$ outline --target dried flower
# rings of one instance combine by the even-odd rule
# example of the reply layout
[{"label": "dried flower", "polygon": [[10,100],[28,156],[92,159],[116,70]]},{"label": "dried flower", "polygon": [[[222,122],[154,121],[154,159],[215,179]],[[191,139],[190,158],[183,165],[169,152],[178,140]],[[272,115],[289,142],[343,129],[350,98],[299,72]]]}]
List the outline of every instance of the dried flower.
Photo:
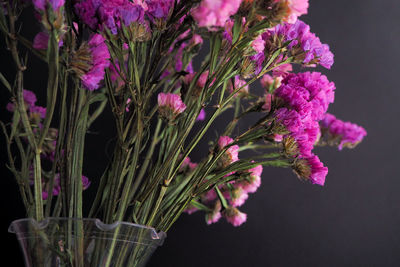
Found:
[{"label": "dried flower", "polygon": [[[229,147],[219,160],[219,164],[224,168],[235,162],[239,160],[238,155],[239,151],[239,147],[238,145],[234,145]],[[220,150],[224,149],[227,146],[231,144],[231,143],[235,141],[231,138],[227,136],[221,136],[218,141],[218,145]]]},{"label": "dried flower", "polygon": [[221,203],[218,199],[216,202],[215,200],[214,206],[211,212],[206,213],[206,223],[209,225],[213,223],[215,223],[219,221],[222,216],[221,215]]},{"label": "dried flower", "polygon": [[182,101],[180,96],[176,94],[170,93],[164,94],[166,93],[159,93],[158,96],[158,101],[159,111],[161,115],[165,118],[170,121],[174,120],[176,117],[186,109],[186,106]]},{"label": "dried flower", "polygon": [[237,208],[233,207],[227,207],[222,213],[226,220],[234,226],[236,227],[239,226],[244,223],[247,219],[247,215],[244,213],[240,212]]},{"label": "dried flower", "polygon": [[367,134],[366,130],[362,127],[357,125],[350,122],[345,122],[338,119],[332,114],[327,113],[324,118],[321,122],[321,127],[327,129],[332,139],[339,139],[338,149],[342,151],[343,147],[353,148],[359,143],[360,143]]},{"label": "dried flower", "polygon": [[[86,52],[89,54],[84,55],[84,53],[78,55],[81,57],[77,57],[75,64],[77,66],[80,59],[82,63],[81,66],[82,66],[88,58],[89,55],[91,61],[87,63],[90,67],[85,73],[85,69],[83,69],[84,74],[80,76],[83,84],[87,89],[92,91],[98,89],[100,85],[100,83],[104,78],[105,73],[105,69],[109,66],[110,62],[109,63],[110,55],[104,38],[99,34],[94,34],[90,39],[88,43],[88,49]],[[82,48],[86,50],[86,47]]]}]

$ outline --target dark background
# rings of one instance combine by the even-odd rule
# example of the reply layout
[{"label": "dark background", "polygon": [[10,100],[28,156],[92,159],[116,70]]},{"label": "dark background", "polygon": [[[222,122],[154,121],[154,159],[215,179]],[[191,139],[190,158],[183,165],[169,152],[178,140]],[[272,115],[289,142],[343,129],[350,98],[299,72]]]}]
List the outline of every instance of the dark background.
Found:
[{"label": "dark background", "polygon": [[[354,150],[338,151],[332,148],[322,148],[315,151],[330,169],[325,186],[321,187],[300,182],[289,170],[265,168],[262,178],[262,185],[258,192],[252,195],[241,209],[248,214],[248,220],[243,226],[236,228],[222,221],[209,227],[205,224],[203,214],[183,215],[169,232],[164,245],[158,249],[149,263],[149,267],[210,266],[240,267],[245,266],[400,266],[400,203],[399,138],[400,92],[399,87],[400,63],[400,0],[335,0],[310,0],[309,14],[302,17],[323,42],[329,44],[335,55],[335,64],[330,71],[321,70],[336,84],[336,100],[329,110],[342,119],[358,123],[367,129],[368,135],[362,144]],[[13,235],[6,233],[7,226],[13,220],[24,216],[16,187],[9,173],[2,167],[1,195],[3,244],[7,244],[1,262],[12,261],[11,266],[23,266],[16,239]],[[86,160],[92,167],[85,171],[93,180],[101,174],[106,158],[103,145],[100,149],[97,141],[111,133],[103,120],[93,127],[103,132],[94,134],[87,142],[92,156]],[[35,72],[26,78],[25,87],[36,92],[46,85],[46,78],[37,74],[47,71],[32,61],[30,65],[35,65]],[[1,71],[7,74],[13,67],[2,42],[1,53]],[[3,87],[0,106],[4,107],[8,100]],[[1,164],[5,161],[5,148],[1,142]],[[2,119],[7,116],[6,111],[1,108]],[[198,153],[193,158],[199,158],[202,154]]]}]

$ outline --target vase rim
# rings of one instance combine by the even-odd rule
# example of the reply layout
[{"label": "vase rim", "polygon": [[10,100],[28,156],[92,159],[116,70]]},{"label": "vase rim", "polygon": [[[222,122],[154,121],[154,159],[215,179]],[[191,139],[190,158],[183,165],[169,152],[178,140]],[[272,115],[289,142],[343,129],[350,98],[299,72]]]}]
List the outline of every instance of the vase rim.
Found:
[{"label": "vase rim", "polygon": [[12,221],[7,232],[16,234],[17,230],[16,226],[23,223],[29,223],[33,225],[36,229],[40,230],[44,229],[48,226],[51,221],[74,221],[91,222],[96,225],[99,230],[104,231],[110,231],[115,230],[118,226],[129,227],[134,227],[148,230],[150,233],[152,239],[163,241],[166,237],[166,233],[161,231],[157,232],[155,228],[148,226],[133,223],[124,221],[117,221],[111,224],[107,224],[103,222],[97,218],[82,218],[60,217],[47,217],[40,221],[38,221],[31,217],[27,218],[23,218]]}]

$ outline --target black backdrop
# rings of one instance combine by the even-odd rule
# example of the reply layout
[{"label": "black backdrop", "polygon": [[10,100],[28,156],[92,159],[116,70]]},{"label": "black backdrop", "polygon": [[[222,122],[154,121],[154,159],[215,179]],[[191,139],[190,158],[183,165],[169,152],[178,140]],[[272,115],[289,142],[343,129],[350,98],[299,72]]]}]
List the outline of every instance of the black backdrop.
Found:
[{"label": "black backdrop", "polygon": [[[323,42],[330,44],[335,56],[335,63],[331,71],[323,71],[336,85],[336,100],[329,110],[340,118],[358,123],[367,129],[368,135],[364,142],[355,150],[344,150],[339,152],[331,148],[318,149],[317,153],[329,169],[326,185],[321,187],[300,182],[289,170],[265,169],[262,178],[262,186],[256,194],[251,195],[242,210],[248,214],[248,222],[238,229],[222,222],[207,227],[202,214],[183,215],[169,232],[165,244],[157,250],[149,264],[150,267],[209,266],[400,266],[400,186],[399,155],[400,147],[398,139],[400,109],[397,104],[400,100],[399,80],[400,0],[334,0],[310,0],[309,15],[302,17]],[[13,220],[24,216],[15,185],[8,171],[2,166],[1,196],[2,218],[2,239],[6,247],[2,249],[2,262],[12,261],[8,266],[23,266],[21,254],[14,236],[6,233],[7,226]],[[113,135],[103,120],[94,125],[94,132],[88,140],[90,154],[87,158],[86,174],[94,180],[100,175],[106,159],[103,146],[98,145],[101,139]],[[45,88],[45,76],[39,76],[47,71],[40,65],[26,78],[25,87],[35,91]],[[1,51],[1,71],[9,75],[12,64],[2,42]],[[5,106],[9,99],[2,87],[1,107]],[[2,165],[5,161],[5,148],[2,142],[0,157]],[[33,26],[27,25],[31,35],[35,33]],[[1,108],[2,119],[7,116],[5,109]],[[201,156],[200,152],[192,157],[196,159]],[[32,60],[31,65],[39,63]]]}]

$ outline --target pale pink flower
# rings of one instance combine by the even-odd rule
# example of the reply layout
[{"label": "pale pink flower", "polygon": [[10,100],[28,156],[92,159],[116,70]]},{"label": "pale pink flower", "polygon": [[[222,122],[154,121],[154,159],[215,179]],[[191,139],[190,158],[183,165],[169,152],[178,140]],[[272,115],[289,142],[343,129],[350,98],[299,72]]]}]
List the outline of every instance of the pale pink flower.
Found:
[{"label": "pale pink flower", "polygon": [[208,27],[209,29],[213,29],[216,27],[224,27],[226,21],[233,15],[238,11],[240,5],[242,0],[203,0],[198,7],[192,10],[192,15],[194,19],[200,27]]},{"label": "pale pink flower", "polygon": [[270,111],[272,106],[272,102],[274,98],[272,94],[267,93],[266,95],[265,93],[264,99],[264,103],[262,107],[263,110],[268,112]]},{"label": "pale pink flower", "polygon": [[234,207],[238,207],[244,204],[247,199],[248,199],[248,195],[246,191],[241,187],[236,187],[238,188],[234,188],[231,193],[232,196],[229,202],[230,202],[230,205]]},{"label": "pale pink flower", "polygon": [[257,191],[261,184],[261,176],[263,169],[262,165],[259,165],[247,171],[248,172],[250,173],[250,178],[249,176],[248,180],[244,180],[240,181],[239,186],[247,193],[253,193]]},{"label": "pale pink flower", "polygon": [[263,40],[262,35],[263,34],[261,34],[256,37],[256,38],[251,44],[252,47],[257,54],[263,52],[265,48],[265,40]]},{"label": "pale pink flower", "polygon": [[237,208],[233,207],[228,207],[223,211],[223,215],[227,221],[236,227],[239,226],[244,223],[247,219],[247,215],[244,213],[240,212]]},{"label": "pale pink flower", "polygon": [[249,85],[246,85],[246,81],[241,79],[239,75],[236,75],[234,79],[234,85],[233,87],[231,82],[229,82],[228,89],[230,93],[233,93],[233,91],[238,89],[241,88],[235,95],[235,96],[240,95],[240,96],[244,96],[248,95],[249,91]]},{"label": "pale pink flower", "polygon": [[307,14],[309,5],[309,1],[307,0],[288,0],[289,14],[289,15],[286,19],[287,22],[293,24],[296,22],[298,17],[302,15]]},{"label": "pale pink flower", "polygon": [[172,120],[176,118],[176,116],[183,112],[186,108],[186,106],[182,101],[180,95],[171,93],[159,93],[158,96],[158,101],[159,111],[162,116],[167,119]]},{"label": "pale pink flower", "polygon": [[[239,150],[239,146],[237,145],[233,145],[228,148],[224,154],[220,159],[220,163],[222,167],[226,167],[235,162],[239,160],[238,156]],[[221,150],[235,141],[233,139],[227,136],[221,136],[218,141],[219,149]]]}]

